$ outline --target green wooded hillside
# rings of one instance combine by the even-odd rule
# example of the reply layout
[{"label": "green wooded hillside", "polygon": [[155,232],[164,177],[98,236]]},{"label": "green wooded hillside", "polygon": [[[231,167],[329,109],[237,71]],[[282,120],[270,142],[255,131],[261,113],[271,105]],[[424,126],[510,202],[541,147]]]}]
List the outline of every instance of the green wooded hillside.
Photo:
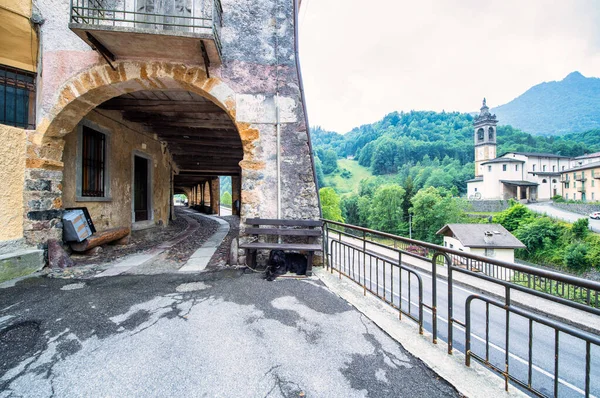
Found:
[{"label": "green wooded hillside", "polygon": [[[453,112],[410,111],[412,112],[391,112],[378,122],[358,127],[343,135],[316,127],[311,132],[316,156],[318,177],[321,186],[327,185],[325,176],[343,172],[336,163],[339,158],[354,158],[362,166],[366,167],[376,176],[390,176],[400,174],[401,181],[409,175],[423,183],[418,187],[439,186],[451,189],[454,185],[460,194],[467,190],[464,181],[472,177],[474,169],[472,163],[474,159],[472,116],[468,114]],[[509,126],[498,126],[498,155],[509,151],[532,152],[547,152],[570,156],[577,156],[593,152],[600,151],[600,129],[579,133],[573,133],[562,136],[534,136]],[[411,170],[415,166],[419,166],[419,170]],[[426,183],[433,174],[433,179]],[[430,170],[424,170],[425,165]],[[332,186],[331,179],[327,179]]]}]

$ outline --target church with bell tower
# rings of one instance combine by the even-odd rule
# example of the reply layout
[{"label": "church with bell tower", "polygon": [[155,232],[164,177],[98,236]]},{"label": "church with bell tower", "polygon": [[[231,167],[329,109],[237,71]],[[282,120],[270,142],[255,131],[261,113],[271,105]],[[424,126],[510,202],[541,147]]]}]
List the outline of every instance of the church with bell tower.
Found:
[{"label": "church with bell tower", "polygon": [[483,174],[483,168],[482,163],[496,158],[496,150],[497,146],[496,141],[496,126],[498,122],[496,115],[491,114],[484,98],[483,101],[483,105],[480,109],[480,114],[475,117],[474,122],[474,136],[475,158],[475,176],[480,178]]},{"label": "church with bell tower", "polygon": [[475,165],[474,178],[467,181],[467,196],[469,200],[501,200],[514,199],[525,202],[543,200],[547,200],[556,195],[562,195],[563,185],[560,180],[562,173],[569,169],[571,159],[566,156],[544,153],[512,152],[503,153],[497,158],[497,128],[498,120],[495,115],[491,114],[484,97],[480,113],[473,119]]}]

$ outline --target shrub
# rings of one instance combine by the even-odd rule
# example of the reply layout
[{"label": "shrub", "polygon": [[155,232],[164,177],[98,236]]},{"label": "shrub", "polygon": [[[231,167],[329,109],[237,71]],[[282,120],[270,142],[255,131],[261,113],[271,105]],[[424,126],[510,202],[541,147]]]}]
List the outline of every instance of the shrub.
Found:
[{"label": "shrub", "polygon": [[346,169],[342,169],[341,173],[340,174],[341,177],[346,179],[350,179],[352,176],[352,172]]},{"label": "shrub", "polygon": [[560,195],[556,195],[551,198],[552,200],[553,201],[557,203],[563,203],[565,202],[564,198]]},{"label": "shrub", "polygon": [[586,257],[588,250],[588,246],[585,244],[579,243],[575,243],[570,245],[566,247],[564,261],[566,266],[572,270],[580,272],[584,271],[589,268],[590,265]]},{"label": "shrub", "polygon": [[494,217],[493,221],[500,224],[510,231],[514,231],[525,221],[533,218],[533,213],[524,205],[513,201],[511,207],[501,212]]},{"label": "shrub", "polygon": [[583,239],[588,234],[589,224],[589,220],[586,218],[580,218],[574,223],[573,224],[571,230],[575,238],[579,239]]}]

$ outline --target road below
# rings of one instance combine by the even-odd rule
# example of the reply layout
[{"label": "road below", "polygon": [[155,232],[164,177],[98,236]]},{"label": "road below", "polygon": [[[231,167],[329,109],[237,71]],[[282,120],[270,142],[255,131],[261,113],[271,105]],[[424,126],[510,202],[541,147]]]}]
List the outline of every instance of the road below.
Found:
[{"label": "road below", "polygon": [[554,207],[548,202],[542,202],[544,203],[527,204],[526,206],[531,210],[537,213],[544,214],[548,215],[548,216],[572,223],[582,218],[587,218],[589,221],[590,229],[596,233],[600,233],[600,220],[594,220],[586,216],[576,213],[567,211]]},{"label": "road below", "polygon": [[[341,267],[346,274],[395,306],[417,318],[419,298],[417,273],[422,281],[423,301],[429,307],[432,303],[432,277],[427,273],[412,269],[412,276],[406,271],[399,272],[399,268],[387,262],[379,261],[368,255],[364,257],[361,251],[347,248],[334,254],[336,267]],[[489,316],[486,316],[486,304],[475,299],[471,308],[471,351],[481,357],[488,356],[490,363],[502,370],[505,370],[506,346],[506,312],[498,308],[490,307]],[[576,397],[584,395],[585,375],[585,344],[580,340],[561,333],[559,341],[559,397]],[[553,395],[555,360],[555,337],[554,330],[534,323],[532,337],[532,353],[531,384],[539,391],[549,396]],[[529,382],[529,320],[512,314],[509,319],[509,373],[525,383]],[[438,277],[437,287],[438,339],[448,342],[448,283],[444,280]],[[454,285],[452,290],[453,298],[453,318],[465,323],[466,314],[465,304],[468,297],[477,293],[473,290]],[[465,330],[461,325],[454,323],[453,343],[456,350],[465,353]],[[600,396],[600,368],[592,366],[591,377],[591,395]],[[433,320],[431,310],[424,308],[424,328],[430,333],[433,329]],[[592,351],[592,362],[597,364],[600,347],[595,347]]]}]

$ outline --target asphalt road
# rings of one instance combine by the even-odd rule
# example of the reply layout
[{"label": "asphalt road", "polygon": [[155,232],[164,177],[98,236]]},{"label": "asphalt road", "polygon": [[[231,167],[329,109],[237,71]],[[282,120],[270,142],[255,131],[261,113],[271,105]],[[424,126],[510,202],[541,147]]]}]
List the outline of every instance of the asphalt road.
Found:
[{"label": "asphalt road", "polygon": [[[418,284],[417,277],[404,271],[400,274],[397,267],[367,259],[364,268],[362,254],[347,252],[342,255],[348,262],[344,272],[354,279],[367,284],[368,288],[395,305],[418,318]],[[584,395],[585,375],[585,344],[580,340],[562,333],[559,337],[559,397],[576,397]],[[533,387],[551,397],[554,391],[555,337],[553,329],[540,325],[534,324],[532,341],[533,365],[531,370]],[[512,314],[509,321],[509,371],[523,382],[528,383],[529,333],[529,322],[524,318]],[[487,348],[490,362],[501,369],[505,369],[506,343],[506,311],[491,307],[488,323],[489,344]],[[475,301],[471,307],[472,321],[472,351],[482,357],[486,357],[486,325],[485,304]],[[438,278],[437,293],[438,323],[438,339],[448,342],[448,286],[445,280]],[[465,299],[476,292],[456,285],[453,288],[453,309],[454,319],[465,322]],[[593,347],[592,352],[591,393],[596,396],[600,396],[600,347]],[[426,273],[415,271],[422,278],[423,302],[431,307],[432,300],[432,277]],[[461,325],[454,324],[453,341],[454,349],[465,352],[465,330]],[[432,332],[432,319],[431,310],[424,308],[424,326],[427,331]]]},{"label": "asphalt road", "polygon": [[66,279],[30,278],[13,287],[0,289],[0,397],[302,397],[382,397],[399,396],[422,397],[458,397],[456,390],[434,373],[344,300],[332,293],[318,280],[279,280],[268,283],[257,274],[241,275],[239,270],[193,274],[132,275],[81,280]]},{"label": "asphalt road", "polygon": [[527,204],[526,206],[533,211],[538,213],[545,214],[551,217],[556,218],[572,223],[582,218],[587,218],[589,221],[589,225],[591,230],[597,233],[600,233],[600,220],[595,220],[583,215],[571,212],[566,211],[552,206],[549,202],[541,202],[543,203]]}]

